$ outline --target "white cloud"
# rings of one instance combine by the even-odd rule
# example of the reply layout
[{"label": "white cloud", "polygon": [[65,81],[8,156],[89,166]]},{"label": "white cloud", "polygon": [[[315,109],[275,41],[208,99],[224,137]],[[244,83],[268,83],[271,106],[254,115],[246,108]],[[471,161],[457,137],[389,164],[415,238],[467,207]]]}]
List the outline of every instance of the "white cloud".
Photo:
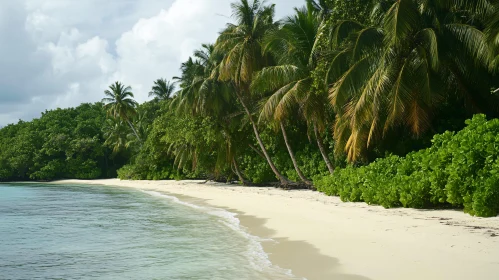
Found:
[{"label": "white cloud", "polygon": [[156,16],[139,20],[130,31],[124,33],[116,43],[116,50],[118,57],[118,70],[112,78],[118,78],[133,86],[138,101],[146,100],[148,90],[154,79],[162,77],[169,79],[178,74],[178,69],[181,63],[191,55],[194,49],[199,48],[201,44],[214,41],[220,29],[224,26],[226,19],[216,15],[217,12],[230,13],[229,0],[220,1],[220,7],[211,5],[209,1],[201,0],[176,0],[168,10],[161,10]]},{"label": "white cloud", "polygon": [[[16,40],[10,40],[0,47],[0,81],[5,87],[0,94],[0,126],[19,118],[27,120],[39,115],[41,111],[58,107],[76,106],[80,103],[98,101],[102,98],[104,89],[117,79],[132,87],[138,102],[146,101],[149,90],[154,80],[161,77],[169,79],[179,74],[179,66],[203,43],[213,43],[218,33],[229,20],[231,0],[141,0],[132,1],[112,0],[105,1],[99,0],[74,1],[70,0],[20,0],[15,2],[7,1],[7,5],[0,5],[0,37],[9,38],[15,36]],[[291,12],[291,8],[302,4],[305,0],[277,0],[278,18]]]}]

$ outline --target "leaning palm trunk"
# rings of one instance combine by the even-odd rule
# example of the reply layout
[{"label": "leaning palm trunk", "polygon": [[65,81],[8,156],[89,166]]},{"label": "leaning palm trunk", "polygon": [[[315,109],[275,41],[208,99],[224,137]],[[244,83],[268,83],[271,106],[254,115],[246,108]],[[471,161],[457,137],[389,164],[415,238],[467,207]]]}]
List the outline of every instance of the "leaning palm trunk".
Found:
[{"label": "leaning palm trunk", "polygon": [[333,174],[334,172],[334,168],[326,152],[323,144],[322,139],[318,131],[317,124],[314,123],[314,131],[318,146],[322,156],[325,162],[330,173]]},{"label": "leaning palm trunk", "polygon": [[126,120],[129,125],[131,128],[133,132],[139,141],[139,142],[142,147],[142,141],[137,132],[135,128],[132,123],[128,120],[128,117]]},{"label": "leaning palm trunk", "polygon": [[250,144],[247,145],[254,151],[262,158],[265,160],[266,160],[266,159],[262,152],[260,151],[254,146]]},{"label": "leaning palm trunk", "polygon": [[281,122],[280,121],[280,126],[285,142],[287,149],[292,160],[293,165],[296,171],[302,182],[303,182],[308,185],[312,185],[312,182],[306,178],[300,169],[293,151],[290,144],[289,145],[287,134],[283,123]]},{"label": "leaning palm trunk", "polygon": [[235,158],[234,157],[232,161],[233,165],[234,171],[238,177],[241,184],[246,185],[248,184],[248,181],[245,180]]},{"label": "leaning palm trunk", "polygon": [[279,180],[281,184],[286,185],[290,184],[291,182],[290,180],[283,176],[275,166],[266,149],[261,138],[259,133],[255,122],[254,121],[251,113],[241,97],[242,96],[238,96],[238,98],[242,105],[245,110],[246,114],[247,114],[254,131],[255,136],[266,159],[269,165],[276,176]]}]

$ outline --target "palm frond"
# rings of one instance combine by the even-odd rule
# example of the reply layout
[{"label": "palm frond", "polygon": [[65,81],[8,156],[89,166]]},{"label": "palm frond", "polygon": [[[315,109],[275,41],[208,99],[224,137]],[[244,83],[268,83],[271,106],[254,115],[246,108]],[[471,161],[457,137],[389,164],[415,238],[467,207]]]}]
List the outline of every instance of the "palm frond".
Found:
[{"label": "palm frond", "polygon": [[385,39],[388,45],[399,45],[409,38],[415,31],[418,27],[420,23],[420,16],[418,12],[418,8],[413,0],[400,0],[395,2],[385,16],[384,21]]},{"label": "palm frond", "polygon": [[464,24],[459,24],[455,23],[453,24],[448,24],[445,26],[447,30],[457,38],[464,45],[466,49],[474,59],[476,59],[477,64],[489,65],[491,58],[491,54],[484,33],[472,26]]},{"label": "palm frond", "polygon": [[251,85],[251,89],[253,92],[262,94],[269,91],[279,88],[293,81],[300,79],[303,75],[302,71],[297,67],[293,65],[279,65],[277,66],[273,66],[267,67],[256,73],[255,77]]}]

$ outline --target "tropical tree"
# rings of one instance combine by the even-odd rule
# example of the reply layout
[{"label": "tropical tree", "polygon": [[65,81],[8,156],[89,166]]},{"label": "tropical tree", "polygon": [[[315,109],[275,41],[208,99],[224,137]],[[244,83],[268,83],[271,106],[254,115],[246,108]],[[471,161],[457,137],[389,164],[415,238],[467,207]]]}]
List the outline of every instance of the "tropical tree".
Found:
[{"label": "tropical tree", "polygon": [[305,0],[307,8],[309,11],[313,11],[318,15],[321,20],[327,20],[330,16],[333,10],[332,7],[333,9],[332,1],[324,0]]},{"label": "tropical tree", "polygon": [[104,145],[112,148],[113,155],[115,155],[128,147],[128,134],[130,130],[126,127],[122,120],[113,118],[107,118],[102,129],[103,131],[103,136],[105,140]]},{"label": "tropical tree", "polygon": [[138,104],[135,100],[130,86],[124,86],[121,82],[116,82],[108,87],[110,88],[103,93],[108,97],[103,98],[101,102],[105,103],[104,107],[108,110],[107,111],[108,116],[112,116],[113,118],[121,120],[127,123],[130,127],[138,140],[142,143],[142,139],[140,137],[130,119],[136,115],[136,108]]},{"label": "tropical tree", "polygon": [[[307,9],[300,10],[296,10],[296,16],[287,18],[282,27],[271,31],[264,37],[263,52],[273,54],[277,61],[278,66],[269,66],[264,68],[256,74],[252,84],[252,91],[263,92],[270,91],[274,93],[264,100],[260,116],[259,121],[273,119],[278,123],[294,167],[301,180],[308,184],[312,184],[304,175],[299,166],[288,138],[284,123],[294,115],[299,100],[303,99],[306,91],[311,86],[311,80],[308,74],[308,56],[305,61],[297,59],[304,46],[308,45],[311,50],[315,37],[307,38],[307,31],[316,32],[318,26],[306,26],[306,22],[300,22],[302,16],[307,18]],[[297,50],[296,47],[300,47],[300,42],[302,47]]]},{"label": "tropical tree", "polygon": [[441,105],[458,99],[466,108],[473,111],[483,111],[488,109],[491,97],[489,93],[493,80],[488,68],[490,64],[490,54],[485,36],[482,30],[491,6],[489,1],[484,0],[452,1],[440,0],[432,1],[400,0],[394,2],[381,19],[378,25],[366,26],[354,21],[340,21],[332,29],[331,44],[336,50],[335,57],[331,60],[328,80],[333,82],[330,92],[330,100],[336,111],[336,121],[334,135],[340,149],[344,147],[350,161],[354,161],[361,157],[374,139],[381,138],[390,130],[399,126],[404,126],[410,129],[415,136],[419,136],[430,128],[432,120]]},{"label": "tropical tree", "polygon": [[182,76],[173,78],[180,82],[180,89],[170,106],[176,110],[178,114],[209,115],[217,115],[225,111],[224,106],[228,103],[231,98],[230,93],[230,84],[222,82],[218,80],[218,67],[222,56],[218,55],[214,55],[214,46],[210,44],[203,44],[201,49],[194,51],[194,57],[190,57],[187,61],[182,64],[181,68]]},{"label": "tropical tree", "polygon": [[309,183],[299,168],[285,131],[285,124],[296,115],[302,115],[314,132],[320,151],[329,170],[332,174],[334,169],[324,148],[319,129],[324,129],[327,117],[326,112],[327,97],[312,91],[313,78],[312,73],[317,63],[313,56],[313,49],[315,45],[321,20],[321,12],[310,6],[295,10],[295,15],[285,19],[281,28],[268,33],[263,42],[264,52],[273,54],[277,61],[277,65],[266,67],[257,73],[252,84],[252,90],[258,92],[272,91],[271,95],[264,100],[259,120],[267,120],[272,119],[278,122],[295,169],[302,181]]},{"label": "tropical tree", "polygon": [[235,88],[235,93],[239,102],[242,106],[252,126],[255,136],[264,155],[268,163],[275,175],[284,186],[291,182],[281,174],[274,164],[260,136],[256,122],[253,118],[253,114],[251,106],[256,103],[250,91],[250,86],[253,79],[253,74],[271,63],[271,57],[263,54],[260,43],[263,39],[266,33],[278,26],[273,20],[274,12],[274,5],[267,6],[259,0],[255,0],[251,3],[247,0],[241,0],[238,2],[230,4],[233,12],[232,15],[236,22],[235,24],[228,24],[225,30],[221,32],[215,46],[215,52],[224,55],[223,59],[220,64],[219,79],[222,81],[232,82]]},{"label": "tropical tree", "polygon": [[[133,123],[132,123],[135,129],[135,132],[130,132],[127,136],[128,141],[127,143],[127,147],[134,146],[138,146],[135,144],[138,144],[139,148],[142,144],[142,139],[146,139],[148,134],[148,125],[147,112],[143,110],[142,111],[138,111],[134,119]],[[138,136],[140,137],[136,137],[136,133]]]},{"label": "tropical tree", "polygon": [[194,116],[208,117],[214,120],[217,125],[223,140],[217,142],[217,162],[215,166],[216,171],[220,171],[228,163],[234,172],[242,183],[247,183],[237,162],[237,150],[238,146],[233,143],[235,126],[241,122],[234,122],[234,118],[240,115],[238,106],[234,97],[231,93],[234,89],[231,83],[227,83],[219,80],[219,66],[223,56],[219,54],[214,53],[214,45],[208,44],[203,44],[201,49],[194,51],[194,59],[190,57],[187,62],[183,63],[181,68],[182,72],[181,77],[175,78],[181,83],[181,88],[171,105],[177,112],[177,114],[190,114]]},{"label": "tropical tree", "polygon": [[165,79],[160,78],[155,81],[153,86],[150,92],[149,93],[149,97],[154,97],[154,99],[159,100],[165,100],[170,99],[175,90],[175,82],[168,81]]}]

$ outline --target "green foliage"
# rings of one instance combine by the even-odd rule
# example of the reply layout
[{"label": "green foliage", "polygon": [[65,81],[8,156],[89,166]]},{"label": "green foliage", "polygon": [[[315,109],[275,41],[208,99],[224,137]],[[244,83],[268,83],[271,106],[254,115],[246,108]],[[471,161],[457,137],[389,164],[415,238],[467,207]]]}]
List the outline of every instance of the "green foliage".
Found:
[{"label": "green foliage", "polygon": [[334,175],[316,179],[317,189],[329,195],[339,195],[343,201],[363,201],[369,204],[378,204],[387,208],[394,207],[426,208],[433,207],[463,207],[465,212],[474,215],[486,217],[499,215],[499,118],[487,121],[484,115],[476,115],[473,119],[466,122],[467,126],[457,133],[451,132],[435,135],[432,147],[416,152],[411,153],[404,157],[392,156],[377,160],[369,165],[360,167],[349,166],[343,169],[337,170]]},{"label": "green foliage", "polygon": [[[488,44],[485,32],[488,22],[497,16],[493,1],[483,0],[446,1],[442,0],[428,1],[405,0],[390,1],[338,1],[334,7],[343,11],[340,15],[332,13],[319,44],[322,58],[314,73],[314,87],[320,92],[327,88],[336,119],[334,135],[337,143],[338,152],[346,152],[350,161],[366,160],[368,149],[386,140],[391,131],[397,131],[402,127],[414,136],[420,137],[433,129],[438,116],[447,108],[454,108],[453,112],[443,117],[450,118],[457,113],[456,107],[462,108],[468,118],[477,112],[483,112],[491,116],[498,116],[497,99],[490,94],[490,88],[496,88],[497,79],[495,71],[490,71],[492,47]],[[372,10],[372,16],[369,21],[365,13]]]},{"label": "green foliage", "polygon": [[[498,103],[497,84],[497,68],[499,62],[497,5],[491,0],[429,1],[407,0],[308,0],[291,15],[279,21],[274,20],[274,6],[258,0],[236,0],[232,5],[233,23],[226,26],[214,44],[203,44],[181,67],[180,77],[174,77],[175,83],[162,79],[154,81],[150,94],[155,100],[138,105],[130,88],[117,81],[105,91],[104,103],[84,104],[76,108],[46,111],[40,119],[9,125],[0,130],[0,180],[49,180],[63,178],[90,179],[117,176],[122,179],[148,180],[195,178],[260,183],[279,182],[289,186],[290,180],[306,182],[312,177],[320,190],[330,195],[339,195],[344,201],[363,201],[388,207],[463,207],[468,214],[491,217],[499,212],[498,120],[486,121],[484,116],[477,116],[463,129],[462,122],[477,112],[486,113],[489,118],[499,117]],[[354,164],[344,167],[347,159]]]},{"label": "green foliage", "polygon": [[76,108],[60,109],[45,112],[40,119],[36,119],[30,122],[20,122],[0,129],[0,180],[4,181],[11,180],[49,180],[65,178],[88,179],[107,177],[113,173],[108,171],[116,168],[116,164],[112,164],[109,157],[110,152],[104,145],[104,141],[101,130],[102,124],[105,119],[105,112],[100,102],[95,104],[83,104]]},{"label": "green foliage", "polygon": [[271,182],[275,181],[275,177],[267,163],[265,159],[259,156],[255,153],[253,154],[249,153],[245,154],[241,162],[241,166],[247,179],[254,183],[258,184]]},{"label": "green foliage", "polygon": [[122,179],[132,179],[136,180],[143,179],[154,180],[184,178],[194,178],[216,176],[215,172],[216,156],[214,151],[216,144],[219,140],[220,135],[216,133],[213,120],[209,118],[178,115],[170,109],[170,105],[169,101],[162,101],[160,105],[162,108],[156,111],[156,117],[148,127],[146,140],[143,145],[134,156],[130,163],[118,171],[118,177]]},{"label": "green foliage", "polygon": [[320,153],[315,145],[308,143],[305,145],[300,147],[300,149],[296,152],[296,156],[300,167],[306,177],[312,178],[318,175],[325,175],[329,174],[326,164],[323,160]]},{"label": "green foliage", "polygon": [[149,97],[154,97],[155,100],[165,100],[170,99],[175,90],[175,83],[173,82],[168,81],[165,79],[157,79],[154,83],[153,87],[149,93]]}]

